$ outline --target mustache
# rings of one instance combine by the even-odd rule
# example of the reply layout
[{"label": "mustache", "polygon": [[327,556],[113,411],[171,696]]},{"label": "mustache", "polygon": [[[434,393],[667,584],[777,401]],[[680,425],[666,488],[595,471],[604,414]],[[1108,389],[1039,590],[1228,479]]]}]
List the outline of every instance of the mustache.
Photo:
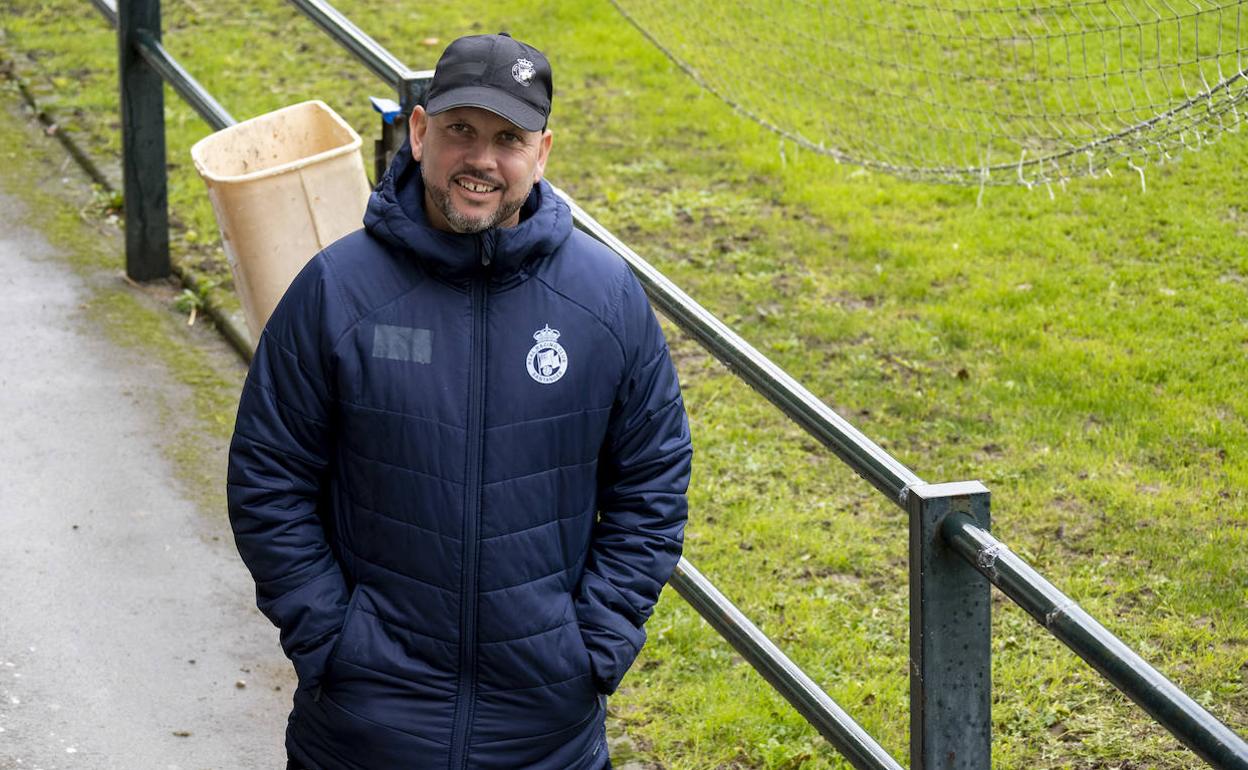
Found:
[{"label": "mustache", "polygon": [[507,187],[504,181],[490,175],[467,166],[458,169],[450,176],[453,179],[461,175],[471,177],[478,181],[497,187],[502,188]]}]

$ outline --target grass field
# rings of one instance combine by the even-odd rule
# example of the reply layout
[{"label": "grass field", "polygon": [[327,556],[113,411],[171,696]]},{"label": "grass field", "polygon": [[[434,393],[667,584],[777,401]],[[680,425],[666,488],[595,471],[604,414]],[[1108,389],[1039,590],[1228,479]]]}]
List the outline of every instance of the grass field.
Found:
[{"label": "grass field", "polygon": [[[379,0],[343,0],[338,7],[413,68],[431,68],[446,41],[460,34],[505,28],[549,52],[557,75],[550,178],[714,312],[929,482],[982,479],[993,492],[995,533],[1236,731],[1248,734],[1248,248],[1248,198],[1241,180],[1248,144],[1239,134],[1147,172],[1147,193],[1133,171],[1054,188],[977,190],[906,183],[797,149],[737,115],[689,81],[604,1],[397,5]],[[697,447],[686,554],[896,757],[907,763],[906,522],[902,514],[687,340],[672,333]],[[848,767],[670,590],[649,625],[650,643],[612,704],[643,758],[664,769]],[[993,603],[995,768],[1189,768],[1198,761],[1012,605]],[[366,98],[386,89],[288,5],[274,0],[165,3],[165,45],[239,119],[307,98],[323,98],[369,138],[378,130]],[[1,47],[39,97],[96,156],[114,165],[118,150],[114,36],[86,0],[6,0]],[[189,161],[189,146],[208,130],[171,92],[167,108],[175,241],[183,259],[226,281],[209,203]]]}]

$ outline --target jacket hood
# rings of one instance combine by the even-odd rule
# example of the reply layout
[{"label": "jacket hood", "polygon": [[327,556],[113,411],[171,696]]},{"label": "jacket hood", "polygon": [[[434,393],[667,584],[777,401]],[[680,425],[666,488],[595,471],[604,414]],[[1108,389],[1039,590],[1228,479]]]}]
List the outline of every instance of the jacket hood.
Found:
[{"label": "jacket hood", "polygon": [[493,277],[503,278],[520,271],[527,262],[549,255],[570,236],[572,228],[571,211],[544,179],[534,186],[521,209],[519,222],[515,227],[490,229],[477,234],[459,234],[436,229],[429,223],[424,206],[424,187],[419,163],[412,158],[409,142],[405,141],[387,171],[370,196],[364,219],[365,229],[375,237],[402,252],[410,253],[427,268],[446,277],[464,278],[481,269],[487,262]]}]

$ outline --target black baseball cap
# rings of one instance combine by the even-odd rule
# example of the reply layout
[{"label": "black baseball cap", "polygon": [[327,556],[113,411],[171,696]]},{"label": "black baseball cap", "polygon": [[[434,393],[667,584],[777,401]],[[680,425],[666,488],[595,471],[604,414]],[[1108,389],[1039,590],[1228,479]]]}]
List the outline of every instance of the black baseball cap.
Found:
[{"label": "black baseball cap", "polygon": [[426,98],[426,112],[431,116],[455,108],[468,106],[482,108],[497,114],[525,130],[540,131],[545,129],[550,111],[553,89],[550,63],[540,51],[511,37],[506,33],[462,37],[449,44],[438,61]]}]

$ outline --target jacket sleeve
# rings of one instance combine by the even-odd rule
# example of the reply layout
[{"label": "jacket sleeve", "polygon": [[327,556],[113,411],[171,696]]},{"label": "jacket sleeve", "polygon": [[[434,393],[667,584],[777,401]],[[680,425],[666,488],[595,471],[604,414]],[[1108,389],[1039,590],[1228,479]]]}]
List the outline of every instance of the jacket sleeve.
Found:
[{"label": "jacket sleeve", "polygon": [[346,581],[329,545],[317,508],[330,455],[332,411],[331,402],[329,307],[333,292],[322,259],[314,259],[294,280],[262,334],[243,389],[229,454],[226,495],[237,548],[255,580],[258,608],[279,628],[282,647],[294,666],[301,685],[316,686],[344,619],[348,595]]},{"label": "jacket sleeve", "polygon": [[602,693],[613,693],[645,642],[644,624],[680,557],[687,511],[686,492],[690,474],[692,449],[680,388],[661,329],[638,282],[628,273],[617,326],[625,351],[626,372],[615,396],[607,436],[599,458],[598,517],[576,600],[576,610],[596,686]]}]

